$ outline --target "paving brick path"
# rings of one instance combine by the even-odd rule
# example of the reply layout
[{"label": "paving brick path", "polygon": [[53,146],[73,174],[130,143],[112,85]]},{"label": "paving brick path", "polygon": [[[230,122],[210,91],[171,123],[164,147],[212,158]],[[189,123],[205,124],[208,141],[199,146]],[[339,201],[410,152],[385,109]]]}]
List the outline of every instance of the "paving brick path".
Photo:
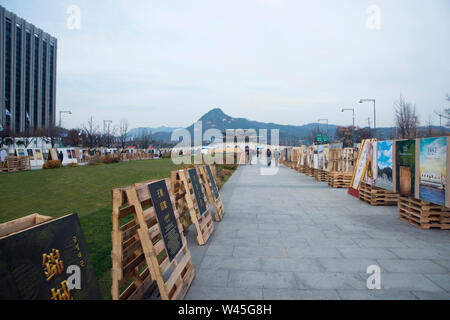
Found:
[{"label": "paving brick path", "polygon": [[[345,190],[331,188],[291,169],[282,166],[276,176],[260,176],[258,166],[240,166],[221,191],[226,211],[223,221],[215,224],[216,229],[206,246],[200,247],[195,243],[195,230],[191,228],[188,234],[188,241],[196,270],[196,275],[186,299],[398,299],[450,299],[450,231],[432,230],[420,230],[398,219],[396,207],[372,207],[346,194]],[[370,275],[365,272],[370,265],[378,265],[381,269],[381,290],[367,290],[366,282]]]}]

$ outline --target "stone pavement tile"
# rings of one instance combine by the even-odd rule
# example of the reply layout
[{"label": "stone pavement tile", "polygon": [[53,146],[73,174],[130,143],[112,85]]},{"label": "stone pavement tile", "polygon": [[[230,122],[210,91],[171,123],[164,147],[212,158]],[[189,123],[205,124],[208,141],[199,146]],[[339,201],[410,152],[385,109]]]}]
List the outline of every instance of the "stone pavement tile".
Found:
[{"label": "stone pavement tile", "polygon": [[240,237],[244,237],[250,235],[261,236],[259,235],[270,237],[280,237],[281,233],[280,230],[276,229],[269,230],[251,229],[247,229],[244,227],[237,231],[237,236]]},{"label": "stone pavement tile", "polygon": [[450,274],[446,273],[448,274],[425,274],[426,277],[431,280],[440,287],[450,293]]},{"label": "stone pavement tile", "polygon": [[366,289],[366,280],[360,274],[356,273],[297,273],[296,271],[295,275],[298,283],[299,289],[321,290],[356,289]]},{"label": "stone pavement tile", "polygon": [[204,258],[200,265],[200,269],[212,269],[216,270],[220,269],[229,270],[242,270],[257,271],[261,269],[261,262],[259,257],[245,257],[238,258],[234,257],[214,256],[208,256],[205,260]]},{"label": "stone pavement tile", "polygon": [[291,231],[298,232],[298,228],[297,225],[293,224],[281,224],[263,223],[259,223],[256,227],[260,230],[266,231],[267,229],[268,231],[272,230],[287,231]]},{"label": "stone pavement tile", "polygon": [[208,287],[196,286],[190,288],[184,300],[262,300],[263,298],[262,289],[254,289],[236,288]]},{"label": "stone pavement tile", "polygon": [[387,258],[385,259],[393,258],[397,258],[397,256],[393,253],[387,249],[381,248],[338,248],[338,249],[342,254],[345,258],[363,258],[374,259]]},{"label": "stone pavement tile", "polygon": [[331,238],[334,239],[339,238],[360,239],[369,239],[370,237],[367,232],[363,231],[349,231],[345,232],[340,230],[338,231],[327,230],[323,230],[323,232],[327,238]]},{"label": "stone pavement tile", "polygon": [[307,273],[313,273],[322,272],[323,269],[319,262],[315,259],[304,259],[282,258],[265,257],[260,259],[261,267],[261,271],[275,271],[273,272],[282,271],[300,272]]},{"label": "stone pavement tile", "polygon": [[[231,239],[235,238],[237,233],[237,230],[224,230],[220,229],[220,225],[218,229],[213,232],[210,238],[211,240],[215,240],[219,241]],[[195,231],[195,238],[197,233]]]},{"label": "stone pavement tile", "polygon": [[408,291],[386,290],[371,290],[368,289],[364,290],[338,290],[338,294],[342,300],[347,300],[417,300],[417,297]]},{"label": "stone pavement tile", "polygon": [[395,239],[358,239],[354,241],[359,244],[360,247],[373,248],[402,248],[406,247],[403,243]]},{"label": "stone pavement tile", "polygon": [[440,265],[441,266],[445,267],[449,272],[450,270],[450,260],[448,259],[436,259],[432,261]]},{"label": "stone pavement tile", "polygon": [[430,248],[435,248],[439,250],[441,249],[445,250],[445,249],[450,247],[450,242],[446,242],[439,239],[428,239],[412,238],[400,238],[400,241],[410,248],[419,248],[423,249]]},{"label": "stone pavement tile", "polygon": [[286,250],[285,248],[281,246],[277,247],[272,246],[268,247],[257,247],[235,246],[233,254],[233,257],[237,258],[244,257],[286,257]]},{"label": "stone pavement tile", "polygon": [[234,236],[233,238],[220,240],[218,241],[212,240],[211,243],[216,242],[222,244],[220,245],[235,246],[246,246],[255,247],[259,246],[259,240],[257,236],[255,235],[248,235],[246,236]]},{"label": "stone pavement tile", "polygon": [[215,244],[209,243],[205,255],[208,256],[227,256],[231,257],[233,253],[234,247],[233,245],[221,244]]},{"label": "stone pavement tile", "polygon": [[345,232],[348,231],[352,232],[353,231],[364,231],[369,232],[367,231],[373,230],[373,226],[365,224],[355,224],[357,223],[351,224],[345,224],[342,223],[338,224],[338,226],[341,230]]},{"label": "stone pavement tile", "polygon": [[266,300],[339,300],[339,296],[335,290],[303,290],[281,289],[263,289],[263,299]]},{"label": "stone pavement tile", "polygon": [[313,248],[288,248],[290,247],[286,248],[287,252],[287,256],[290,258],[338,258],[342,257],[338,250],[334,248],[317,248],[319,247]]},{"label": "stone pavement tile", "polygon": [[420,299],[423,300],[450,300],[450,293],[440,292],[413,291],[412,293]]},{"label": "stone pavement tile", "polygon": [[310,246],[313,247],[322,247],[333,248],[350,247],[354,247],[358,248],[359,246],[355,243],[353,239],[342,238],[326,239],[311,239],[311,238],[307,240]]},{"label": "stone pavement tile", "polygon": [[224,223],[216,224],[217,231],[220,231],[221,233],[225,232],[229,233],[235,230],[242,231],[240,230],[249,231],[253,231],[258,229],[258,226],[255,224],[244,224],[240,222],[234,222],[228,223],[225,221],[222,222]]},{"label": "stone pavement tile", "polygon": [[281,289],[285,288],[290,289],[297,289],[297,282],[296,284],[294,273],[290,272],[270,272],[248,271],[241,271],[231,270],[229,279],[228,283],[228,287],[247,288],[277,288]]},{"label": "stone pavement tile", "polygon": [[391,232],[384,230],[385,231],[373,230],[368,230],[366,231],[365,231],[371,238],[376,239],[387,239],[385,240],[393,239],[400,240],[403,244],[407,245],[406,241],[413,242],[418,240],[415,236],[415,234],[402,232],[391,231]]},{"label": "stone pavement tile", "polygon": [[424,291],[439,292],[443,292],[444,290],[422,274],[406,273],[387,273],[385,272],[381,274],[381,285],[382,289],[390,290],[411,291]]},{"label": "stone pavement tile", "polygon": [[390,248],[390,250],[398,256],[403,259],[447,259],[450,255],[450,253],[446,250],[438,250],[435,248]]},{"label": "stone pavement tile", "polygon": [[282,246],[288,248],[305,247],[309,247],[309,245],[306,239],[302,238],[289,239],[281,238],[270,238],[263,236],[258,236],[259,240],[259,246],[263,247],[278,246]]},{"label": "stone pavement tile", "polygon": [[227,285],[229,274],[229,270],[209,270],[201,269],[197,271],[193,281],[191,285],[193,287],[201,286],[208,287],[226,287]]},{"label": "stone pavement tile", "polygon": [[390,273],[394,273],[398,272],[403,273],[448,273],[448,270],[430,260],[414,260],[392,259],[378,259],[377,261],[382,269]]},{"label": "stone pavement tile", "polygon": [[345,273],[362,273],[366,272],[367,268],[372,265],[377,265],[377,262],[373,259],[346,259],[342,258],[332,259],[327,258],[325,259],[318,259],[320,263],[324,268],[326,272]]}]

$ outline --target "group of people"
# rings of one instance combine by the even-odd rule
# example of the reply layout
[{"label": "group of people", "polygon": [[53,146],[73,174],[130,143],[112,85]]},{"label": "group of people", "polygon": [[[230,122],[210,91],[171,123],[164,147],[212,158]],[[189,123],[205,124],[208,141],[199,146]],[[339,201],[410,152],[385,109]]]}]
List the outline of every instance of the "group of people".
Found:
[{"label": "group of people", "polygon": [[[257,149],[256,154],[258,159],[263,155],[263,151],[266,155],[267,162],[267,166],[270,167],[272,165],[272,161],[274,158],[275,162],[275,166],[278,166],[279,162],[279,158],[281,157],[281,154],[279,150],[275,150],[272,152],[273,151],[269,148],[266,150]],[[246,152],[249,159],[251,164],[250,149],[248,148],[246,148]]]}]

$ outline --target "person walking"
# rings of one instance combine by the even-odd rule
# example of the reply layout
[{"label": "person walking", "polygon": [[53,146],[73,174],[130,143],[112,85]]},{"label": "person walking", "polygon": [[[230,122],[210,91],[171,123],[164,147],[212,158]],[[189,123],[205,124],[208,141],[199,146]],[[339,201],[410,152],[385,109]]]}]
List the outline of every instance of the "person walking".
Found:
[{"label": "person walking", "polygon": [[64,156],[62,151],[60,151],[58,155],[59,160],[62,165],[64,157]]},{"label": "person walking", "polygon": [[271,150],[269,149],[267,149],[267,163],[269,168],[271,166],[272,154]]},{"label": "person walking", "polygon": [[280,152],[279,150],[275,150],[275,164],[277,168],[279,165]]},{"label": "person walking", "polygon": [[7,151],[5,149],[1,149],[0,154],[1,166],[3,167],[5,164],[6,166],[5,162],[8,155]]}]

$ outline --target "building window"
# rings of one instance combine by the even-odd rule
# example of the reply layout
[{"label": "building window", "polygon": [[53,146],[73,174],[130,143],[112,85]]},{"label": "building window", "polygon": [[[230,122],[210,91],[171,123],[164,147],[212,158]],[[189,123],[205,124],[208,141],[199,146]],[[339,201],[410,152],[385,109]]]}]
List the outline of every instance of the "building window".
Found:
[{"label": "building window", "polygon": [[26,34],[26,55],[25,59],[26,63],[25,69],[26,67],[25,74],[25,129],[28,130],[30,126],[30,116],[31,118],[30,111],[30,96],[31,66],[31,35],[29,31],[27,31]]},{"label": "building window", "polygon": [[15,60],[16,64],[15,77],[15,107],[14,105],[15,111],[15,130],[18,134],[21,130],[20,124],[21,116],[21,81],[22,59],[22,30],[20,26],[16,26],[16,50],[15,55],[16,59]]},{"label": "building window", "polygon": [[51,128],[54,124],[53,123],[54,114],[53,116],[54,107],[53,104],[54,98],[53,100],[54,94],[54,46],[52,43],[50,46],[50,71],[49,78],[50,76],[49,87],[49,111],[48,113],[49,125]]},{"label": "building window", "polygon": [[33,92],[34,97],[33,102],[34,100],[33,109],[33,122],[34,128],[38,128],[38,94],[39,72],[39,39],[35,34],[34,43],[34,94]]},{"label": "building window", "polygon": [[44,39],[43,43],[42,52],[42,69],[41,67],[42,73],[42,89],[41,93],[42,97],[41,96],[42,101],[41,114],[41,126],[44,128],[46,124],[46,93],[47,89],[46,85],[47,75],[47,43]]},{"label": "building window", "polygon": [[4,96],[5,102],[5,112],[7,113],[6,118],[6,127],[9,128],[11,124],[11,117],[10,113],[11,109],[11,73],[12,51],[12,38],[11,21],[8,19],[6,19],[5,24],[5,69],[4,67],[5,73],[5,98]]}]

